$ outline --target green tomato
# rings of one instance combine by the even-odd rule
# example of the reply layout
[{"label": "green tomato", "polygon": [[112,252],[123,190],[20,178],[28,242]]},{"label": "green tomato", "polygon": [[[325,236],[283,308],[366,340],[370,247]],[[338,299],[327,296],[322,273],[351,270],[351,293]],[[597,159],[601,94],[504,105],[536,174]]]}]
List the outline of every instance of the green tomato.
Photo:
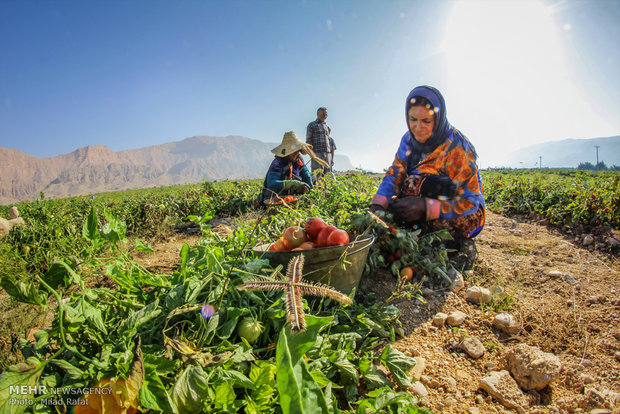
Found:
[{"label": "green tomato", "polygon": [[255,319],[247,317],[243,319],[239,324],[237,329],[238,335],[242,338],[246,339],[250,343],[256,341],[262,332],[263,327],[261,323]]}]

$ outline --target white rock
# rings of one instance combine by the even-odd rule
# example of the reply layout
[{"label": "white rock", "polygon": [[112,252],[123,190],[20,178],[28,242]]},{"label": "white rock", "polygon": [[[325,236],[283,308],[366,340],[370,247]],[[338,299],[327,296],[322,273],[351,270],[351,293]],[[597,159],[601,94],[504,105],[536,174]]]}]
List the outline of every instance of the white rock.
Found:
[{"label": "white rock", "polygon": [[409,373],[409,375],[417,381],[419,381],[426,367],[426,362],[425,358],[421,357],[417,356],[419,357],[413,357],[416,362],[415,366],[413,367]]},{"label": "white rock", "polygon": [[526,390],[539,390],[543,388],[559,376],[562,366],[559,358],[551,353],[546,353],[535,347],[528,346],[527,344],[519,344],[507,352],[507,362],[511,373],[522,388]]},{"label": "white rock", "polygon": [[588,246],[593,244],[594,243],[594,239],[592,235],[589,234],[585,236],[582,243],[584,246]]},{"label": "white rock", "polygon": [[523,393],[514,379],[510,375],[508,371],[503,370],[491,372],[489,376],[480,380],[480,387],[488,393],[499,400],[502,404],[508,408],[513,408],[518,410],[518,412],[525,412],[524,409],[528,407],[529,403],[526,397]]},{"label": "white rock", "polygon": [[447,389],[451,392],[454,393],[458,392],[457,391],[457,383],[455,379],[451,377],[446,377],[442,379],[445,381]]},{"label": "white rock", "polygon": [[424,398],[428,396],[428,392],[422,383],[418,381],[415,381],[409,389],[412,393],[420,397],[420,398]]},{"label": "white rock", "polygon": [[436,314],[435,314],[432,320],[432,325],[435,326],[440,327],[444,326],[445,323],[448,316],[447,314],[440,312]]},{"label": "white rock", "polygon": [[437,388],[441,386],[440,382],[436,379],[426,375],[422,375],[420,378],[420,382],[421,382],[425,385],[431,388]]},{"label": "white rock", "polygon": [[3,237],[7,235],[12,227],[8,220],[4,219],[5,218],[0,218],[0,237]]},{"label": "white rock", "polygon": [[10,219],[9,222],[12,227],[18,226],[25,225],[25,222],[23,218],[21,217],[15,217],[17,218]]},{"label": "white rock", "polygon": [[458,326],[462,324],[463,323],[467,316],[466,314],[460,311],[454,311],[447,317],[445,322],[449,325],[452,326]]},{"label": "white rock", "polygon": [[473,337],[467,337],[459,344],[459,348],[463,350],[471,357],[475,359],[480,358],[485,352],[485,348],[481,341],[477,338]]},{"label": "white rock", "polygon": [[19,213],[17,207],[14,206],[10,208],[9,213],[9,218],[12,219],[19,217]]},{"label": "white rock", "polygon": [[548,276],[552,278],[560,278],[564,275],[563,274],[561,271],[555,270],[551,270],[553,271],[548,272]]},{"label": "white rock", "polygon": [[583,373],[579,375],[580,379],[583,383],[584,384],[590,384],[596,381],[595,380],[595,379],[589,375],[584,373]]},{"label": "white rock", "polygon": [[513,335],[519,332],[520,328],[517,323],[513,315],[505,312],[497,315],[495,317],[492,324],[495,327],[510,335]]},{"label": "white rock", "polygon": [[451,283],[450,290],[455,293],[456,293],[463,289],[465,285],[463,275],[455,269],[451,268],[448,272],[448,276],[449,276],[452,282]]},{"label": "white rock", "polygon": [[465,295],[465,299],[469,301],[477,304],[486,303],[491,300],[491,293],[488,289],[481,287],[475,286],[467,289]]}]

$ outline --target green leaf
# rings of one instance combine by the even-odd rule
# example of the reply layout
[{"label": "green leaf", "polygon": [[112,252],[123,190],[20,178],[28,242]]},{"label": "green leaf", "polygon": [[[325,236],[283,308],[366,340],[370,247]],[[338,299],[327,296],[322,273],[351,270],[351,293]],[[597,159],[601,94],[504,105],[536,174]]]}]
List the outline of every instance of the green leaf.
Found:
[{"label": "green leaf", "polygon": [[34,335],[35,340],[36,338],[35,349],[39,350],[49,342],[49,334],[47,330],[45,330],[41,329],[41,330],[35,332]]},{"label": "green leaf", "polygon": [[209,380],[208,376],[200,366],[188,366],[178,379],[173,388],[172,393],[172,401],[179,413],[196,413],[202,411],[203,403],[203,399],[209,399],[209,388],[208,384]]},{"label": "green leaf", "polygon": [[157,299],[145,307],[132,313],[125,321],[118,332],[128,336],[133,336],[137,332],[138,328],[151,320],[155,318],[162,312],[159,308],[159,300]]},{"label": "green leaf", "polygon": [[416,363],[414,358],[406,356],[401,352],[393,348],[388,344],[384,349],[380,357],[381,362],[388,368],[399,386],[404,387],[410,387],[412,384],[408,375],[409,371],[414,367]]},{"label": "green leaf", "polygon": [[99,238],[99,234],[97,229],[98,227],[98,221],[97,216],[95,212],[94,207],[91,207],[91,210],[87,218],[83,223],[82,232],[83,237],[92,242],[96,245],[95,241]]},{"label": "green leaf", "polygon": [[181,274],[186,275],[188,270],[187,269],[188,261],[189,255],[188,257],[189,249],[189,245],[186,243],[184,243],[181,249],[180,254],[181,261],[180,266]]},{"label": "green leaf", "polygon": [[[22,394],[19,389],[15,392],[16,388],[21,386],[34,387],[37,383],[45,365],[41,363],[36,357],[30,357],[24,362],[8,367],[0,376],[0,414],[19,414],[25,411],[28,405],[24,403],[19,403],[19,401],[33,399],[33,394]],[[11,398],[17,400],[10,403]]]},{"label": "green leaf", "polygon": [[254,391],[252,392],[251,397],[252,400],[257,406],[270,407],[275,393],[276,389],[270,385],[264,384],[259,387]]},{"label": "green leaf", "polygon": [[114,243],[121,241],[126,241],[126,225],[122,222],[114,217],[111,212],[105,210],[104,212],[107,222],[101,229],[100,232],[101,235],[104,239]]},{"label": "green leaf", "polygon": [[377,388],[386,386],[390,387],[393,386],[393,383],[387,379],[384,375],[379,372],[377,368],[374,364],[370,363],[368,367],[364,370],[360,365],[360,370],[365,381],[369,389]]},{"label": "green leaf", "polygon": [[100,309],[95,307],[83,298],[81,298],[76,306],[77,307],[81,308],[82,312],[84,316],[91,326],[97,329],[106,335],[108,334],[107,329],[103,321],[102,313]]},{"label": "green leaf", "polygon": [[76,367],[67,361],[63,360],[55,359],[50,361],[50,363],[57,366],[66,372],[67,376],[72,380],[76,380],[83,379],[85,375],[84,376],[84,371]]},{"label": "green leaf", "polygon": [[389,338],[391,333],[387,330],[380,324],[371,319],[367,315],[361,314],[363,315],[358,315],[359,322],[366,326],[377,334],[382,337]]},{"label": "green leaf", "polygon": [[330,359],[333,363],[337,369],[342,375],[355,383],[359,383],[359,372],[353,364],[347,357],[347,353],[343,350],[339,350],[330,356]]},{"label": "green leaf", "polygon": [[183,283],[177,285],[169,291],[164,300],[165,306],[167,310],[171,311],[184,304],[184,295],[185,287]]},{"label": "green leaf", "polygon": [[0,280],[0,284],[9,295],[21,302],[38,305],[45,305],[47,298],[47,294],[39,290],[36,284],[32,283],[25,283],[17,280],[11,276],[3,276]]},{"label": "green leaf", "polygon": [[146,252],[154,252],[154,249],[153,249],[151,244],[143,242],[141,239],[135,239],[135,245],[134,249],[137,251]]},{"label": "green leaf", "polygon": [[220,368],[215,371],[218,379],[224,382],[232,384],[232,385],[252,390],[256,389],[256,385],[246,376],[242,373],[236,370],[228,369],[222,369]]},{"label": "green leaf", "polygon": [[302,358],[305,353],[312,348],[316,340],[318,333],[331,322],[333,321],[333,316],[327,317],[318,317],[311,315],[306,315],[306,321],[307,325],[306,330],[293,334],[289,339],[289,348],[293,359],[296,360]]},{"label": "green leaf", "polygon": [[45,274],[43,276],[43,280],[53,289],[57,289],[59,285],[65,288],[69,287],[72,283],[74,281],[78,283],[82,279],[74,272],[70,273],[68,269],[70,269],[67,264],[62,261],[55,261]]},{"label": "green leaf", "polygon": [[156,374],[155,370],[149,368],[145,365],[146,372],[145,377],[145,381],[139,391],[139,396],[140,406],[148,409],[160,411],[164,413],[177,413],[176,407],[173,408],[172,403],[164,385],[163,384],[160,377]]},{"label": "green leaf", "polygon": [[245,267],[249,272],[258,273],[259,273],[261,269],[270,267],[270,264],[268,259],[258,259],[260,260],[255,260],[247,263],[246,262]]},{"label": "green leaf", "polygon": [[219,384],[215,388],[215,407],[221,409],[227,409],[229,405],[233,404],[236,398],[235,392],[232,383],[228,382],[224,382]]},{"label": "green leaf", "polygon": [[255,385],[257,387],[264,385],[269,385],[273,383],[275,377],[276,369],[276,365],[267,361],[260,360],[253,364],[250,371],[249,378]]},{"label": "green leaf", "polygon": [[[305,341],[299,338],[295,341],[296,353],[291,352],[289,341],[292,337],[288,326],[280,334],[276,350],[276,358],[277,370],[276,381],[281,407],[284,414],[299,414],[322,413],[330,412],[324,394],[310,373],[306,362],[298,352],[305,348],[310,349],[313,339],[311,335],[304,335]],[[315,319],[312,324],[318,324]],[[302,335],[305,331],[294,336]],[[300,355],[295,359],[293,355]]]}]

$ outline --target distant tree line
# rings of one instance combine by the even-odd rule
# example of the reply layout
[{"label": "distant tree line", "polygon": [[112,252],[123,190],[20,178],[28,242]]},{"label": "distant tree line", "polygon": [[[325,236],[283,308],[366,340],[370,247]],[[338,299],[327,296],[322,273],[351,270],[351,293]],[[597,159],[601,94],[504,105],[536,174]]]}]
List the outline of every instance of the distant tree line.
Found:
[{"label": "distant tree line", "polygon": [[609,167],[606,166],[604,162],[599,162],[599,163],[595,165],[589,162],[584,162],[586,163],[580,163],[577,168],[578,170],[607,171],[620,171],[620,166],[613,165]]}]

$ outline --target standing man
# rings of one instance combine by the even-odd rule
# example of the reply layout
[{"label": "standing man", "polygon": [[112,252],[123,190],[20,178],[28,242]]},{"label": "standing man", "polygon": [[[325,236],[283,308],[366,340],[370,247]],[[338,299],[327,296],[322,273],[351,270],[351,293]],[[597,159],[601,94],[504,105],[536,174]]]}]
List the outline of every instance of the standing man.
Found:
[{"label": "standing man", "polygon": [[331,131],[325,122],[328,115],[326,107],[320,107],[317,111],[317,119],[314,121],[309,123],[307,127],[306,143],[312,145],[314,152],[318,157],[326,162],[329,167],[324,167],[314,160],[311,161],[311,168],[314,180],[316,180],[316,170],[323,170],[323,173],[331,172],[333,164],[334,151],[336,148],[333,139],[329,137]]}]

